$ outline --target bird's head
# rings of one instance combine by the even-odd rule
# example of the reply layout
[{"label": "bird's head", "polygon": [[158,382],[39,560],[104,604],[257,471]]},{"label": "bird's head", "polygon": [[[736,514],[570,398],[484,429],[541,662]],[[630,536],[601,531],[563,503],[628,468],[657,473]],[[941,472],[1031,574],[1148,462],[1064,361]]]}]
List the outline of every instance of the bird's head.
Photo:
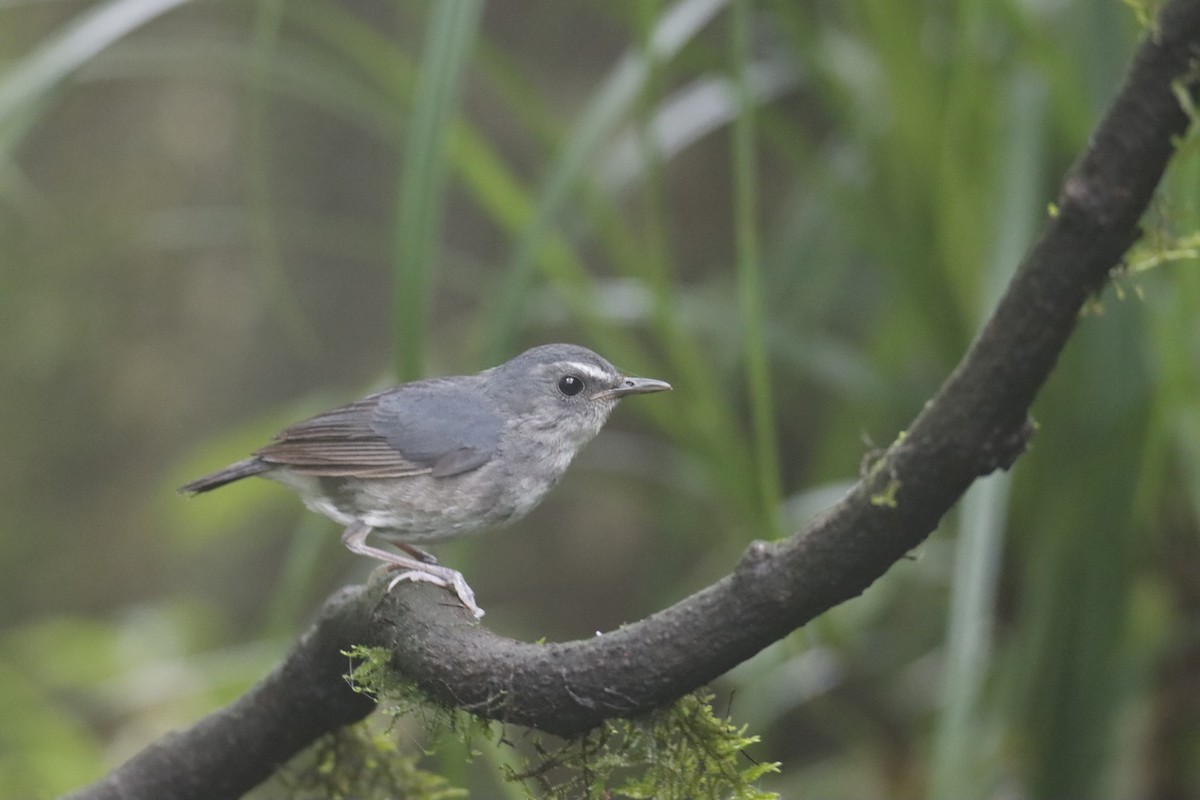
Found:
[{"label": "bird's head", "polygon": [[549,344],[530,349],[508,361],[483,373],[488,393],[514,422],[539,435],[557,434],[579,447],[598,433],[621,398],[629,395],[671,390],[670,384],[660,380],[625,376],[608,361],[587,348],[569,344]]}]

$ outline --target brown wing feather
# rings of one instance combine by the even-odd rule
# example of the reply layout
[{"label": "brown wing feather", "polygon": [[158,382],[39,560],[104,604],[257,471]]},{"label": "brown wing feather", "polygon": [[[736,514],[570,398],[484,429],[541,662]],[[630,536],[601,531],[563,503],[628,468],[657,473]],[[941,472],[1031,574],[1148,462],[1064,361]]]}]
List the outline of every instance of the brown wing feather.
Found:
[{"label": "brown wing feather", "polygon": [[403,477],[429,473],[432,468],[408,460],[370,427],[371,418],[378,403],[378,394],[321,414],[286,428],[275,436],[275,441],[255,452],[255,456],[270,463],[284,465],[297,472],[317,476],[378,478]]}]

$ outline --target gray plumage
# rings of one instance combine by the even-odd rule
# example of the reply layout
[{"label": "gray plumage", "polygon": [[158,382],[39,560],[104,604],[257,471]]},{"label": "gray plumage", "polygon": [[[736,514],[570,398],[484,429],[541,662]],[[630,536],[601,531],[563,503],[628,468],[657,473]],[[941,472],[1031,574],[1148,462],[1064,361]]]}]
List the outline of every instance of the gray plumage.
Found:
[{"label": "gray plumage", "polygon": [[[397,386],[288,427],[251,457],[183,486],[179,491],[195,495],[256,474],[296,490],[306,506],[347,526],[343,539],[350,549],[407,570],[396,579],[425,580],[454,588],[469,610],[482,615],[460,574],[434,564],[408,543],[438,541],[494,527],[519,519],[535,507],[562,475],[578,450],[597,434],[622,396],[670,389],[663,381],[623,377],[609,362],[585,348],[565,343],[535,347],[503,364],[475,375],[427,379]],[[363,543],[372,529],[416,557],[410,558]]]}]

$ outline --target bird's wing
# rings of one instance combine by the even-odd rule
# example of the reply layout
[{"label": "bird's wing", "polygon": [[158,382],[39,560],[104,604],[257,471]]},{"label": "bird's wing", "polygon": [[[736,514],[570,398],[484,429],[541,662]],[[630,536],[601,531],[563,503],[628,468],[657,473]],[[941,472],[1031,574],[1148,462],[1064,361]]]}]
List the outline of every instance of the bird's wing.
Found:
[{"label": "bird's wing", "polygon": [[373,416],[372,427],[388,444],[406,457],[427,466],[435,477],[445,477],[473,470],[488,462],[497,454],[503,429],[503,418],[473,384],[448,386],[437,380],[408,386],[403,390],[381,396]]},{"label": "bird's wing", "polygon": [[501,429],[499,417],[485,410],[483,406],[433,380],[398,387],[316,416],[281,431],[273,443],[255,452],[259,458],[309,475],[337,477],[388,478],[428,474],[439,476],[458,474],[480,466],[492,458],[498,446]]}]

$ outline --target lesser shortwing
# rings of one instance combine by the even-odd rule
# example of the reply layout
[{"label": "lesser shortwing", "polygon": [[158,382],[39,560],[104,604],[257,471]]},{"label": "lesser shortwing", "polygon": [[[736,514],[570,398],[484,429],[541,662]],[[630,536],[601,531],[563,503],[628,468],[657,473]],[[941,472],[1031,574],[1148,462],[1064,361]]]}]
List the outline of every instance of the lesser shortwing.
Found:
[{"label": "lesser shortwing", "polygon": [[[451,589],[476,617],[484,615],[461,573],[440,565],[413,544],[447,539],[513,522],[532,510],[562,475],[579,449],[597,434],[623,396],[671,389],[667,382],[624,376],[598,354],[574,344],[550,344],[531,349],[502,364],[474,375],[425,379],[397,386],[287,427],[249,458],[183,486],[179,491],[194,495],[255,474],[294,489],[308,508],[347,526],[341,538],[350,551],[378,559],[401,571],[388,587],[402,580],[426,581]],[[373,529],[407,554],[395,553],[365,543]]]}]

